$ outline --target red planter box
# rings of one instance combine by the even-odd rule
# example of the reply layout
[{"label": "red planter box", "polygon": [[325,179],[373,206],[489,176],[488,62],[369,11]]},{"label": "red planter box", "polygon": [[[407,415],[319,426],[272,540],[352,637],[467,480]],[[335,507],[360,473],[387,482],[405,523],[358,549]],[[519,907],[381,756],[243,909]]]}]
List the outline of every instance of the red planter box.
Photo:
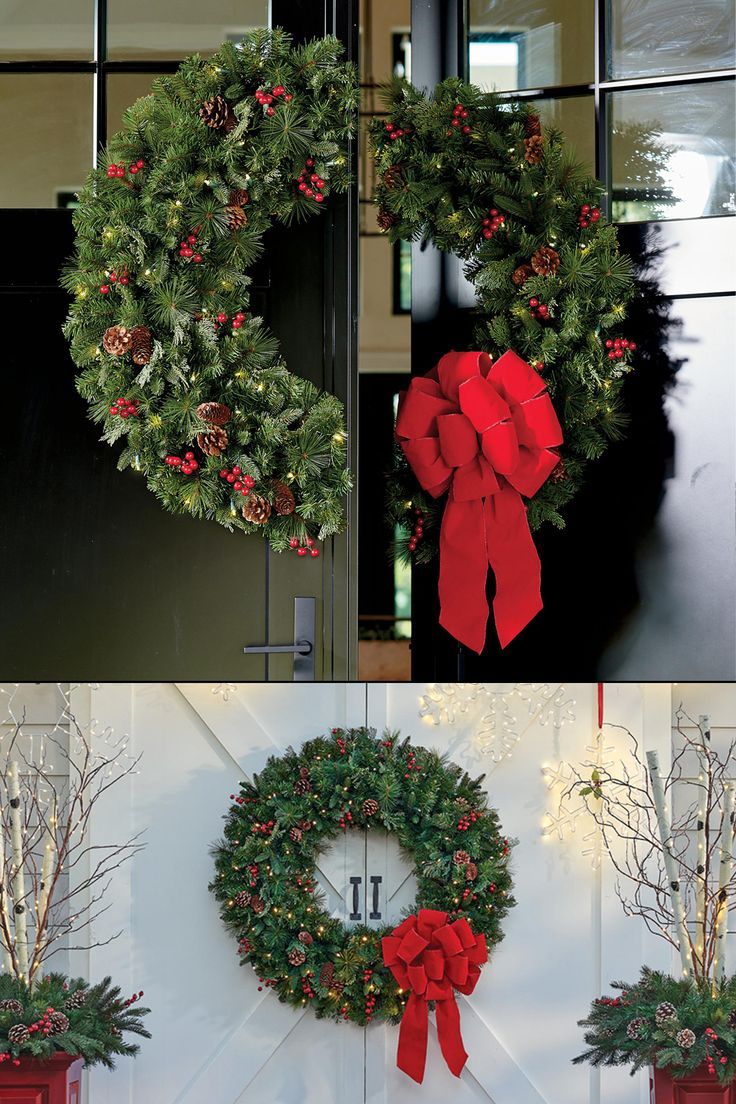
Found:
[{"label": "red planter box", "polygon": [[708,1074],[707,1069],[703,1068],[681,1079],[675,1081],[666,1070],[655,1069],[650,1073],[651,1100],[652,1104],[736,1104],[736,1082],[726,1086],[721,1085],[714,1077]]},{"label": "red planter box", "polygon": [[80,1086],[83,1061],[59,1052],[48,1060],[22,1059],[18,1068],[9,1061],[0,1065],[0,1104],[80,1104],[81,1096]]}]

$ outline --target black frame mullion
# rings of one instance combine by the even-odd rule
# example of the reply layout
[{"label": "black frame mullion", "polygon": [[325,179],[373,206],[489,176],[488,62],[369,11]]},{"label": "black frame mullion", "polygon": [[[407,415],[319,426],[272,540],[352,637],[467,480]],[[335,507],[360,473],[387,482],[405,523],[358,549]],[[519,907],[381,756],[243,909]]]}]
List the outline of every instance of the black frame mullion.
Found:
[{"label": "black frame mullion", "polygon": [[95,0],[94,15],[94,101],[93,124],[94,145],[93,152],[93,165],[96,169],[99,152],[105,145],[107,132],[107,76],[103,67],[107,57],[107,19],[108,15],[107,0]]}]

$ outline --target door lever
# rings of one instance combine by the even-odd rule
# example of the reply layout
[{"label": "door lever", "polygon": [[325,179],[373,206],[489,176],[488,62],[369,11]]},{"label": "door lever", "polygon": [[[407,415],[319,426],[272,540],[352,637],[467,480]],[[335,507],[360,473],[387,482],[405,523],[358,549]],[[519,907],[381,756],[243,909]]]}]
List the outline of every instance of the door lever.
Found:
[{"label": "door lever", "polygon": [[316,601],[315,597],[295,597],[294,602],[294,643],[281,645],[248,645],[243,648],[244,654],[294,654],[293,677],[294,681],[313,681],[315,677],[315,659],[314,648]]}]

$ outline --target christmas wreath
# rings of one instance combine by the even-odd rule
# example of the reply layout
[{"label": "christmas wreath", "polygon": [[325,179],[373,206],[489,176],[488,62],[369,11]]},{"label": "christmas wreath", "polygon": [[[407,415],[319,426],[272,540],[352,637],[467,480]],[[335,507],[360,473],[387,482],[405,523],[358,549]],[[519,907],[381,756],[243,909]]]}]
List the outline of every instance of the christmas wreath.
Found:
[{"label": "christmas wreath", "polygon": [[[296,1008],[309,1005],[318,1016],[364,1024],[377,1020],[402,1023],[402,1033],[426,1035],[427,1004],[436,1001],[438,1028],[447,1063],[458,1075],[464,1061],[453,991],[471,992],[487,952],[502,939],[501,923],[513,902],[508,864],[509,841],[502,836],[495,811],[488,808],[481,778],[471,779],[460,767],[392,732],[379,737],[373,729],[339,729],[268,761],[260,775],[242,784],[226,817],[224,839],[215,847],[216,877],[210,887],[220,903],[223,921],[238,939],[242,964],[251,963],[262,985]],[[391,831],[416,866],[418,914],[409,914],[397,929],[346,925],[326,912],[313,873],[320,851],[328,841],[351,829]],[[399,1066],[420,1081],[425,1061],[407,1038],[399,1038]]]},{"label": "christmas wreath", "polygon": [[165,508],[267,536],[276,551],[290,546],[317,555],[312,537],[327,538],[343,526],[342,499],[352,484],[346,466],[346,435],[341,402],[286,369],[273,334],[249,310],[248,271],[264,251],[263,236],[274,221],[290,225],[320,212],[332,192],[345,192],[349,183],[348,141],[353,129],[357,96],[355,67],[339,60],[342,46],[332,37],[294,48],[284,31],[258,30],[206,59],[193,55],[173,74],[155,79],[151,94],[134,103],[81,193],[75,214],[76,250],[62,281],[75,298],[65,328],[79,373],[76,384],[108,444],[125,439],[118,466],[139,469]]},{"label": "christmas wreath", "polygon": [[[532,105],[503,99],[452,78],[439,84],[430,98],[404,81],[395,81],[388,94],[388,118],[371,123],[379,225],[392,241],[424,239],[461,258],[477,295],[474,351],[411,381],[396,426],[400,446],[388,486],[388,516],[401,530],[400,555],[428,563],[445,540],[456,545],[454,574],[477,574],[482,593],[469,604],[485,603],[486,544],[503,604],[507,576],[512,582],[520,562],[538,576],[538,561],[529,533],[546,522],[563,527],[563,509],[580,487],[586,468],[624,428],[620,394],[624,376],[631,370],[636,344],[620,332],[633,286],[630,260],[619,253],[616,229],[603,218],[599,202],[603,188],[576,159],[558,129],[543,127]],[[502,644],[512,637],[542,603],[528,593],[516,617],[495,613]],[[486,541],[476,541],[483,564],[462,564],[463,549],[472,547],[472,531],[484,527]],[[494,552],[514,530],[520,535],[505,562],[493,563]],[[458,638],[476,648],[479,631],[448,624]],[[486,519],[469,517],[478,502],[488,503]]]}]

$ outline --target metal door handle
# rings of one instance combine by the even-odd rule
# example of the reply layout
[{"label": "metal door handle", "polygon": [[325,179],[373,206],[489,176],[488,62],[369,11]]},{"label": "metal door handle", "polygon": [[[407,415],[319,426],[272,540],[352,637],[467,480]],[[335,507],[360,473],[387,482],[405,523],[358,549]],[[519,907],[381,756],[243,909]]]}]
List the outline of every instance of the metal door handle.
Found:
[{"label": "metal door handle", "polygon": [[294,655],[293,674],[294,681],[314,681],[315,674],[316,599],[312,597],[295,597],[294,602],[294,643],[281,645],[248,645],[242,650],[247,654],[290,654]]}]

